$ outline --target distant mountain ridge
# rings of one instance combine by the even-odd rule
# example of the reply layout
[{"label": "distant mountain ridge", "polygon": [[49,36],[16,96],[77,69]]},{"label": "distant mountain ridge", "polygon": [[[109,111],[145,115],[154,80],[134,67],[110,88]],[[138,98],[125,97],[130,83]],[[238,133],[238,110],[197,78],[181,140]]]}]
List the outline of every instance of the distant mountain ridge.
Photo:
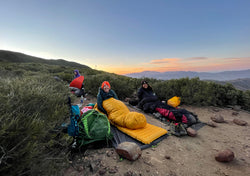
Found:
[{"label": "distant mountain ridge", "polygon": [[214,73],[204,72],[198,72],[186,71],[166,72],[156,72],[146,71],[138,73],[136,73],[126,74],[126,76],[134,78],[141,78],[145,77],[163,80],[178,79],[187,77],[191,79],[192,78],[199,77],[201,81],[202,80],[209,80],[226,81],[240,79],[250,78],[250,69],[246,70],[234,71],[227,71]]},{"label": "distant mountain ridge", "polygon": [[225,81],[212,81],[218,84],[220,84],[224,85],[228,83],[232,84],[234,87],[238,89],[243,91],[250,90],[250,78],[243,78],[245,79],[240,79]]},{"label": "distant mountain ridge", "polygon": [[17,52],[2,50],[0,50],[0,62],[8,62],[23,63],[27,63],[31,62],[35,63],[39,63],[51,65],[69,66],[73,67],[82,68],[89,68],[91,67],[74,62],[72,62],[61,59],[53,60],[55,59],[45,59],[33,56],[32,56]]}]

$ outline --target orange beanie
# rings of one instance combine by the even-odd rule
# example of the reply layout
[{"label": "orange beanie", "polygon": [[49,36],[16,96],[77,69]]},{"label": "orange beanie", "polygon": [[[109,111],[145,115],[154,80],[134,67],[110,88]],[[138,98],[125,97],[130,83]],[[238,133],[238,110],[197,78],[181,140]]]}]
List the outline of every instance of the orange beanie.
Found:
[{"label": "orange beanie", "polygon": [[108,81],[104,81],[102,84],[101,88],[104,89],[102,88],[106,85],[110,88],[111,88],[110,83]]}]

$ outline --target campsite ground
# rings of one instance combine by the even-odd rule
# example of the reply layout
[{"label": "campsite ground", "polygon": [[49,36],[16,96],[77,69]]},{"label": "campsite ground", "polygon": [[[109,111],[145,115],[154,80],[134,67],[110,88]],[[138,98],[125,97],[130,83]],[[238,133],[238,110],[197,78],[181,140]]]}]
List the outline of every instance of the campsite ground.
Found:
[{"label": "campsite ground", "polygon": [[[192,175],[201,176],[241,176],[250,175],[250,113],[237,109],[230,108],[200,107],[186,106],[182,105],[181,107],[195,113],[202,122],[208,122],[213,115],[220,115],[225,118],[226,123],[216,123],[217,127],[214,128],[207,125],[198,130],[198,135],[195,137],[185,136],[181,137],[169,136],[156,146],[143,150],[140,158],[135,161],[129,161],[125,159],[121,159],[116,153],[114,148],[110,148],[88,149],[84,152],[75,153],[72,158],[71,167],[67,168],[64,173],[65,176],[74,175],[101,175],[124,176],[188,176]],[[234,160],[228,163],[222,163],[215,160],[215,156],[219,151],[229,149],[233,151],[235,155]],[[148,123],[167,129],[170,127],[154,118],[149,114],[145,114]],[[232,119],[240,119],[245,121],[249,124],[246,126],[240,126],[234,123]],[[95,98],[87,95],[87,100],[84,101],[84,105],[97,102]],[[128,106],[131,111],[139,111],[129,106]]]}]

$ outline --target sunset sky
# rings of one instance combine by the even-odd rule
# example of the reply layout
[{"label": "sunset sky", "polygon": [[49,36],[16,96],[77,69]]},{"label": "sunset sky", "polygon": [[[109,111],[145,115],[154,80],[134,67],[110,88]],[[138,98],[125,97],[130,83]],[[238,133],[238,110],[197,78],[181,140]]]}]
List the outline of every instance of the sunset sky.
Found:
[{"label": "sunset sky", "polygon": [[95,69],[121,74],[145,71],[183,71],[216,72],[228,70],[237,70],[250,69],[250,0],[0,0],[0,50],[9,50],[49,59],[63,59],[80,63]]}]

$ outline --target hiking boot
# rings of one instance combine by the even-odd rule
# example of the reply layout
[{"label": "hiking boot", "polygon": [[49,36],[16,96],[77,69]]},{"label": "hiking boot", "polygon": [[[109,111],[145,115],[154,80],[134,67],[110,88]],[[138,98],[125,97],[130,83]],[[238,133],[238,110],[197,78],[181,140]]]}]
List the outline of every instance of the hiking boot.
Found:
[{"label": "hiking boot", "polygon": [[178,127],[180,132],[181,137],[182,136],[187,135],[187,132],[184,126],[182,125],[184,124],[179,123]]},{"label": "hiking boot", "polygon": [[169,127],[170,127],[169,130],[170,133],[175,131],[175,127],[173,122],[170,122]]},{"label": "hiking boot", "polygon": [[180,135],[179,130],[177,126],[178,125],[174,125],[176,124],[172,122],[170,124],[170,129],[169,130],[170,134],[172,134],[179,137]]}]

